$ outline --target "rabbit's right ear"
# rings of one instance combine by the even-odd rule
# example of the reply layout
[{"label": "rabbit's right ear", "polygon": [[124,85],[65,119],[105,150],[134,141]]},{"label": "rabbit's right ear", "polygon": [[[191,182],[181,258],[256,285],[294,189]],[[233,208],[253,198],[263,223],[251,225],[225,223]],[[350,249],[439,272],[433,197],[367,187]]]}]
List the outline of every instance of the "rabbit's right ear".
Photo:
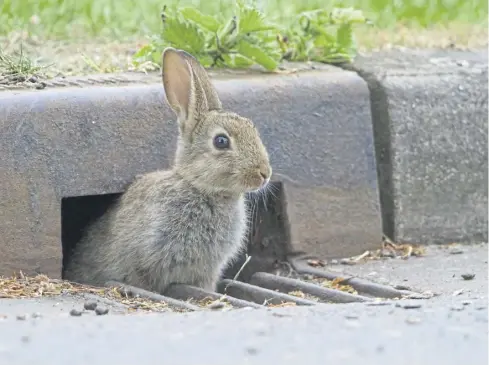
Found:
[{"label": "rabbit's right ear", "polygon": [[221,105],[217,93],[210,82],[205,70],[194,57],[186,52],[169,47],[163,51],[162,61],[163,67],[163,84],[167,100],[170,106],[178,116],[180,130],[183,137],[190,138],[200,116],[212,109],[220,109]]}]

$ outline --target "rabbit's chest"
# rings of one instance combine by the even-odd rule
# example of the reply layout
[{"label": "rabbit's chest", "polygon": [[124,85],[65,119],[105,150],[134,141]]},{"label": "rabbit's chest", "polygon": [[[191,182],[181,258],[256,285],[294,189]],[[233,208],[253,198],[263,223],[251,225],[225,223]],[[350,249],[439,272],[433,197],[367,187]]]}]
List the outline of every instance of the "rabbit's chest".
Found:
[{"label": "rabbit's chest", "polygon": [[170,251],[175,261],[185,261],[196,264],[200,261],[213,262],[219,262],[227,259],[239,249],[243,242],[243,238],[246,228],[246,213],[244,200],[239,200],[230,204],[226,202],[213,202],[197,197],[190,199],[167,201],[166,207],[162,207],[167,213],[162,215],[165,219],[160,221],[158,243]]}]

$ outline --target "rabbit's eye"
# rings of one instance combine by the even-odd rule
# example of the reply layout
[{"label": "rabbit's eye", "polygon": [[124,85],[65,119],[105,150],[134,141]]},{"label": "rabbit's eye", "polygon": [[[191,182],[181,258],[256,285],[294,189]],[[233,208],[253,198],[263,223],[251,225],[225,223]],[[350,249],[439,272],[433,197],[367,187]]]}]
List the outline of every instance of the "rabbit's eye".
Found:
[{"label": "rabbit's eye", "polygon": [[220,134],[216,136],[215,135],[213,142],[215,148],[220,149],[225,149],[229,148],[230,142],[229,144],[229,139],[226,135]]}]

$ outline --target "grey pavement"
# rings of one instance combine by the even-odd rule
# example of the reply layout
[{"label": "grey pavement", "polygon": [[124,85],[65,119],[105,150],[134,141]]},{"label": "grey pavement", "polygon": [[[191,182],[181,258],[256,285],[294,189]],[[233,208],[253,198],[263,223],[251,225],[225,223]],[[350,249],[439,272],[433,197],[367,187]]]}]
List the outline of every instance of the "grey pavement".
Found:
[{"label": "grey pavement", "polygon": [[[437,299],[446,302],[464,300],[487,301],[488,295],[488,244],[476,244],[474,245],[459,245],[455,246],[433,245],[428,246],[424,256],[417,258],[413,257],[407,260],[399,259],[392,259],[381,261],[370,261],[360,265],[352,266],[334,265],[328,271],[340,272],[361,277],[382,284],[407,286],[413,290],[419,292],[430,291],[440,294]],[[466,280],[462,279],[462,274],[475,274],[474,280]]]},{"label": "grey pavement", "polygon": [[[163,362],[174,364],[290,364],[295,363],[318,364],[443,364],[488,364],[487,266],[487,245],[461,246],[462,253],[453,254],[453,249],[429,247],[426,257],[397,260],[375,261],[352,267],[336,266],[331,268],[364,277],[373,281],[407,285],[420,290],[429,290],[439,293],[438,297],[428,300],[391,301],[384,305],[375,306],[363,303],[322,305],[314,308],[238,309],[225,312],[161,313],[142,313],[120,316],[114,308],[107,316],[86,315],[71,318],[68,313],[71,308],[82,305],[84,299],[54,298],[43,301],[32,300],[16,301],[0,299],[0,348],[0,364],[97,364],[120,363],[159,364]],[[17,313],[40,313],[41,317],[22,320],[16,318]],[[473,280],[465,280],[460,276],[464,273],[475,273]]]},{"label": "grey pavement", "polygon": [[271,310],[238,310],[222,313],[154,314],[122,316],[62,318],[56,317],[24,321],[6,321],[0,325],[0,357],[2,364],[102,364],[119,363],[158,364],[166,362],[172,364],[290,364],[294,363],[317,364],[331,363],[336,364],[436,364],[455,365],[468,363],[472,365],[487,364],[487,311],[471,307],[457,312],[446,307],[424,305],[421,309],[406,309],[393,306],[371,307],[363,305],[339,305],[320,309],[300,308],[286,308]]}]

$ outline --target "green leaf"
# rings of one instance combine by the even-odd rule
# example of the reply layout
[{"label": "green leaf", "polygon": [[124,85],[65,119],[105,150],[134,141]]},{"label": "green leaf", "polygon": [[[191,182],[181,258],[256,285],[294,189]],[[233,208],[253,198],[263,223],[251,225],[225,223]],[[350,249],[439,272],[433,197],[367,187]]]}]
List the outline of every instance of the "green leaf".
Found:
[{"label": "green leaf", "polygon": [[278,65],[277,61],[264,52],[262,50],[260,47],[253,45],[249,43],[242,39],[237,45],[237,49],[240,54],[257,63],[261,65],[268,70],[275,70]]},{"label": "green leaf", "polygon": [[224,61],[224,65],[231,68],[236,68],[240,69],[247,68],[254,64],[255,63],[251,60],[241,55],[237,54],[223,54],[222,57]]},{"label": "green leaf", "polygon": [[236,68],[246,68],[250,67],[253,63],[253,61],[248,58],[243,56],[239,54],[235,54],[233,58],[233,63]]},{"label": "green leaf", "polygon": [[353,35],[353,31],[351,25],[349,24],[343,24],[338,28],[337,33],[337,39],[336,39],[338,46],[350,53],[354,45]]},{"label": "green leaf", "polygon": [[257,8],[248,6],[242,3],[238,2],[239,16],[238,15],[239,23],[239,29],[240,33],[248,33],[261,31],[272,30],[276,29],[276,27],[266,22],[264,14],[260,12]]},{"label": "green leaf", "polygon": [[162,33],[162,37],[164,41],[177,48],[179,48],[193,54],[200,54],[205,48],[206,38],[204,33],[200,30],[196,24],[184,20],[177,16],[166,14],[165,22]]},{"label": "green leaf", "polygon": [[201,53],[198,58],[199,62],[201,63],[203,67],[210,67],[213,63],[213,58],[208,55]]},{"label": "green leaf", "polygon": [[[291,17],[291,21],[277,25],[270,23],[269,17],[264,15],[254,1],[246,0],[236,0],[236,16],[224,20],[224,15],[212,14],[205,14],[192,7],[179,8],[175,5],[171,9],[164,8],[163,31],[153,37],[148,45],[142,47],[133,57],[135,62],[150,60],[160,64],[161,60],[160,52],[164,47],[171,46],[182,49],[194,55],[204,66],[246,68],[256,63],[269,70],[277,69],[280,59],[299,61],[311,60],[332,63],[348,61],[356,55],[356,46],[352,28],[358,23],[364,23],[366,20],[361,11],[350,8],[320,8],[315,10],[302,12]],[[104,7],[97,6],[92,9],[94,18],[104,21]]]},{"label": "green leaf", "polygon": [[210,15],[204,14],[192,7],[186,7],[180,10],[181,14],[188,20],[190,20],[196,23],[202,27],[214,33],[218,31],[220,24],[216,18]]},{"label": "green leaf", "polygon": [[235,17],[232,17],[224,26],[220,28],[217,37],[219,41],[219,48],[232,48],[235,42],[237,36],[236,31],[237,25]]}]

